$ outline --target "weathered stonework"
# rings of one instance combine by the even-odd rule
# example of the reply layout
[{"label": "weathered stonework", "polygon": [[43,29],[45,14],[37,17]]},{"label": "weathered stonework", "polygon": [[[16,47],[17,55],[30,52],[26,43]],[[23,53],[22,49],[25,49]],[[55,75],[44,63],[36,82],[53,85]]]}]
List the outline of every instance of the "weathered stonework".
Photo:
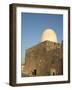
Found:
[{"label": "weathered stonework", "polygon": [[63,73],[63,47],[62,49],[63,45],[62,44],[49,41],[45,41],[33,47],[26,50],[25,60],[24,69],[24,73],[29,76],[41,76],[56,75],[62,75]]}]

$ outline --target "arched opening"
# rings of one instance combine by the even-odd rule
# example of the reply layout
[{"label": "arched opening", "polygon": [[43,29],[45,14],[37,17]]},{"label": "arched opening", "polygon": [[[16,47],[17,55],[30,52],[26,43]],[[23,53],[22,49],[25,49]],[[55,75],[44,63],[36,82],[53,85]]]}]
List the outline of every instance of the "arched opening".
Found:
[{"label": "arched opening", "polygon": [[50,75],[56,75],[56,69],[55,68],[51,68],[50,71]]},{"label": "arched opening", "polygon": [[53,76],[54,75],[57,73],[53,72]]},{"label": "arched opening", "polygon": [[37,72],[37,70],[35,68],[32,73],[32,75],[36,76]]}]

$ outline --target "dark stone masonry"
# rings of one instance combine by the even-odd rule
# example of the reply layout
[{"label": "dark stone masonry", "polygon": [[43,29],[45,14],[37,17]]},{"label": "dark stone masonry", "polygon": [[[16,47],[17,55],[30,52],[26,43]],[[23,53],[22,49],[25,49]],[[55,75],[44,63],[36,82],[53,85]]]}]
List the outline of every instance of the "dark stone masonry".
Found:
[{"label": "dark stone masonry", "polygon": [[28,76],[41,76],[56,75],[62,75],[63,73],[63,43],[57,43],[49,41],[46,41],[42,42],[40,44],[36,45],[33,47],[26,50],[25,61],[24,68],[23,69],[23,73]]}]

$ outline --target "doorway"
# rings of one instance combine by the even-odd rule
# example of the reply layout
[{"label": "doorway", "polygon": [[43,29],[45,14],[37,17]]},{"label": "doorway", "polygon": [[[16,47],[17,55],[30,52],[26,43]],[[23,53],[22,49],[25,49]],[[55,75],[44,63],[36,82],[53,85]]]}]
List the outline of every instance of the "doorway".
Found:
[{"label": "doorway", "polygon": [[32,73],[32,75],[36,76],[37,72],[37,70],[35,68]]},{"label": "doorway", "polygon": [[52,76],[56,75],[56,69],[55,68],[51,68],[50,73],[50,75],[54,75]]}]

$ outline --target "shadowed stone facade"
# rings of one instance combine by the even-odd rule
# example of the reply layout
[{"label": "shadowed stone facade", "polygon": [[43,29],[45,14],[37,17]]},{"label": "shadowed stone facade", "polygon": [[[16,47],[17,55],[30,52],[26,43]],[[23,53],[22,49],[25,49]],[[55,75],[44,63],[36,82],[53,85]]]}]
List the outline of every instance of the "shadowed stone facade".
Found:
[{"label": "shadowed stone facade", "polygon": [[63,73],[63,44],[53,42],[49,41],[45,41],[43,42],[42,42],[39,44],[33,47],[26,50],[25,60],[24,69],[24,74],[28,75],[29,76],[41,76],[56,75],[62,75]]}]

